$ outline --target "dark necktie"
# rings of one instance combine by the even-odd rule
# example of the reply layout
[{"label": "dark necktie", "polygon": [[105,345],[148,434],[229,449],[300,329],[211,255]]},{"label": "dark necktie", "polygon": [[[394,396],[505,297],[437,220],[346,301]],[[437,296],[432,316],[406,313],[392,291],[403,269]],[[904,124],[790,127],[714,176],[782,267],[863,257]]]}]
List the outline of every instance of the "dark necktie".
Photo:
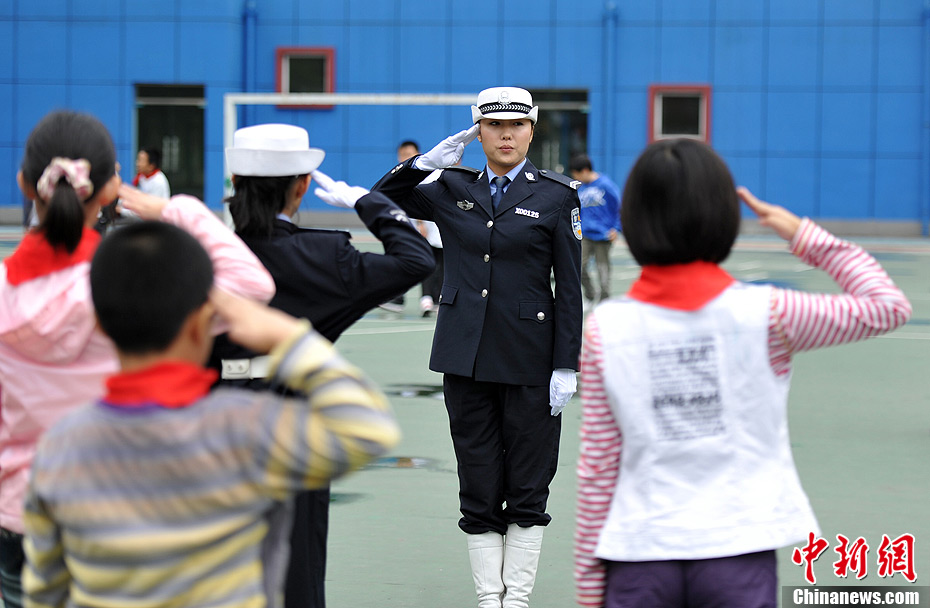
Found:
[{"label": "dark necktie", "polygon": [[496,191],[492,196],[492,206],[494,211],[496,211],[503,195],[505,186],[509,183],[510,179],[506,176],[496,176],[493,181],[496,187]]}]

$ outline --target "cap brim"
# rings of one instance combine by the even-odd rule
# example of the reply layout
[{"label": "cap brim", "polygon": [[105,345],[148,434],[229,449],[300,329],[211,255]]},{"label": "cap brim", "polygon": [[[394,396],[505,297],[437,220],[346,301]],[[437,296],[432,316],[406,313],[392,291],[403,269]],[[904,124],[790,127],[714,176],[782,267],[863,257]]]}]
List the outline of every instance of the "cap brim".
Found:
[{"label": "cap brim", "polygon": [[325,157],[325,153],[322,149],[310,148],[306,150],[292,151],[262,150],[226,148],[226,155],[227,166],[230,173],[239,176],[249,176],[272,177],[307,174],[319,167]]},{"label": "cap brim", "polygon": [[524,114],[519,112],[490,112],[483,115],[477,106],[471,106],[473,123],[477,123],[482,119],[514,120],[523,119],[528,119],[535,124],[537,120],[538,110],[538,106],[534,106],[528,114]]}]

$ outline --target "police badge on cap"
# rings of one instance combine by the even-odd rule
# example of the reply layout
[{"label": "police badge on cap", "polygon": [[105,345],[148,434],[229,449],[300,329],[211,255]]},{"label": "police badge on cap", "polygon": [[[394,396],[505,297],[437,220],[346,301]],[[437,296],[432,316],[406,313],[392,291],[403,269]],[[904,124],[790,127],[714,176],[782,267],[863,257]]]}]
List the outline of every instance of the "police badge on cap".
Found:
[{"label": "police badge on cap", "polygon": [[482,119],[491,119],[514,120],[526,118],[535,124],[537,120],[538,106],[533,106],[532,95],[525,89],[513,87],[495,87],[481,91],[478,95],[477,104],[471,107],[473,122],[476,123]]}]

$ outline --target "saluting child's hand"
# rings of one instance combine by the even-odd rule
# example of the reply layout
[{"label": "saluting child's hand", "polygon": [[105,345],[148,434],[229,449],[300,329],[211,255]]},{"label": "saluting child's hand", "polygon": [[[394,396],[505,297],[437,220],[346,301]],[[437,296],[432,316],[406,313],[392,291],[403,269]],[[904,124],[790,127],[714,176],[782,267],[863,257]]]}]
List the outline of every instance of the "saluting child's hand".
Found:
[{"label": "saluting child's hand", "polygon": [[210,300],[214,305],[217,312],[229,325],[228,334],[231,340],[255,352],[267,353],[279,344],[291,338],[297,333],[304,330],[304,324],[299,320],[281,311],[242,297],[236,296],[215,287],[210,293]]},{"label": "saluting child's hand", "polygon": [[746,187],[737,187],[737,194],[760,219],[760,225],[770,227],[782,238],[788,241],[792,240],[802,220],[795,214],[780,206],[767,203],[757,198]]},{"label": "saluting child's hand", "polygon": [[121,184],[118,191],[120,200],[119,205],[145,220],[160,220],[162,211],[168,203],[168,199],[155,196],[142,192],[135,188],[125,184]]}]

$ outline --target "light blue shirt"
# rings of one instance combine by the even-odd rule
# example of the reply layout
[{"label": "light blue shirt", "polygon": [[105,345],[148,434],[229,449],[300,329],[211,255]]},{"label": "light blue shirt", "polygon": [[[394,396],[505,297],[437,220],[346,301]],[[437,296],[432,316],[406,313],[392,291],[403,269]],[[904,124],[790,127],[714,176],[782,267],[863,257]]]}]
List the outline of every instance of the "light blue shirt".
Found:
[{"label": "light blue shirt", "polygon": [[[505,174],[510,180],[504,187],[504,192],[506,192],[528,160],[525,157],[524,160]],[[492,179],[497,176],[486,164],[485,171],[488,175],[488,176],[492,198],[496,192],[497,188]]]}]

